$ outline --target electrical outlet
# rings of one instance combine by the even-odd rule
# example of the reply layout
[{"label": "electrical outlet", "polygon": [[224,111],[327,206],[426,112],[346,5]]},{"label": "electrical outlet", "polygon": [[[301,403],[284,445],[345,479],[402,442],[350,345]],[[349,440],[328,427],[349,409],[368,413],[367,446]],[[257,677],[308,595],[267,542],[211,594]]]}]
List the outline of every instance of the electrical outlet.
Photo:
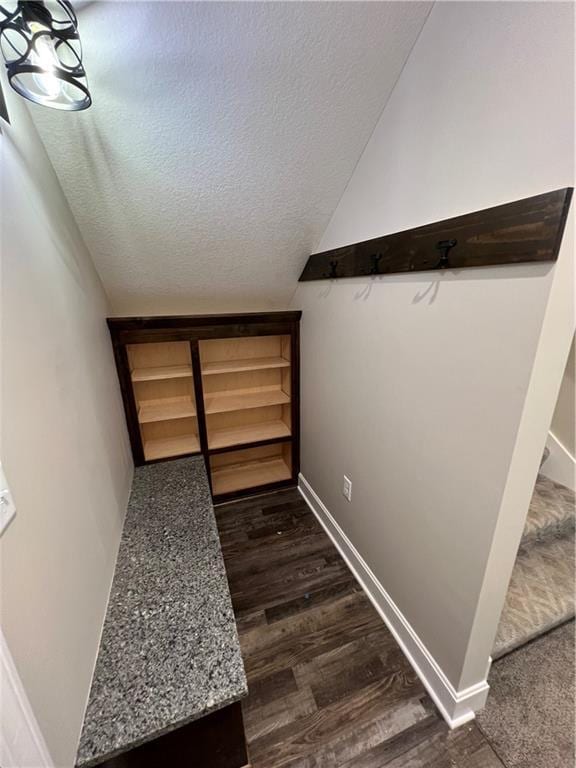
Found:
[{"label": "electrical outlet", "polygon": [[342,492],[346,499],[351,503],[352,486],[352,482],[348,477],[344,475]]},{"label": "electrical outlet", "polygon": [[16,514],[16,508],[1,466],[0,464],[0,536],[3,533]]}]

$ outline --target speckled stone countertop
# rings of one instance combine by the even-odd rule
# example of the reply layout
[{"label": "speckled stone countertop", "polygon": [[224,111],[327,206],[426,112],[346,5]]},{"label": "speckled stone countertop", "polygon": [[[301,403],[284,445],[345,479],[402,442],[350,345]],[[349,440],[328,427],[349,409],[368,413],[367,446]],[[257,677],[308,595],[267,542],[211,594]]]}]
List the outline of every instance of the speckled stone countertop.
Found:
[{"label": "speckled stone countertop", "polygon": [[119,551],[101,642],[77,755],[77,766],[91,766],[238,700],[247,694],[247,686],[235,621],[203,459],[195,457],[143,466],[136,469]]}]

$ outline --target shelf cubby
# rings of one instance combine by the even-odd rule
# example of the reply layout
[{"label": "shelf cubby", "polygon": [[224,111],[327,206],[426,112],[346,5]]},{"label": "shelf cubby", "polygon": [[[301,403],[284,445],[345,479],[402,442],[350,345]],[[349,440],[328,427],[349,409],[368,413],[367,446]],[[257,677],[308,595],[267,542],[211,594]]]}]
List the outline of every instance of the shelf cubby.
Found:
[{"label": "shelf cubby", "polygon": [[145,460],[155,460],[200,452],[190,349],[189,342],[154,342],[128,345],[127,349],[132,385]]},{"label": "shelf cubby", "polygon": [[277,405],[233,412],[218,413],[207,416],[208,446],[210,450],[220,450],[233,446],[246,445],[271,440],[278,440],[285,439],[291,436],[291,421],[290,404],[285,405]]},{"label": "shelf cubby", "polygon": [[180,420],[145,423],[141,427],[144,455],[146,460],[156,460],[200,452],[200,446],[196,419],[182,419]]},{"label": "shelf cubby", "polygon": [[194,406],[190,397],[182,396],[183,397],[162,398],[147,400],[140,400],[138,407],[138,415],[140,423],[163,421],[182,418],[187,418],[196,415],[196,411]]},{"label": "shelf cubby", "polygon": [[152,342],[148,343],[129,344],[127,348],[131,377],[133,381],[144,381],[171,378],[192,377],[192,372],[189,342]]},{"label": "shelf cubby", "polygon": [[290,429],[281,419],[260,424],[248,424],[243,426],[223,428],[218,430],[214,430],[209,441],[209,449],[215,450],[237,445],[242,445],[264,441],[286,438],[290,436]]},{"label": "shelf cubby", "polygon": [[222,366],[230,366],[235,367],[239,370],[253,370],[261,368],[290,367],[290,336],[271,335],[269,336],[239,336],[224,338],[219,338],[200,341],[200,356],[203,375],[210,374],[234,372],[229,369],[219,370]]},{"label": "shelf cubby", "polygon": [[262,387],[233,390],[222,392],[205,394],[205,411],[207,415],[257,408],[275,405],[282,405],[290,402],[290,396],[279,387]]},{"label": "shelf cubby", "polygon": [[291,436],[291,369],[290,336],[257,336],[238,338],[200,341],[200,354],[209,451],[214,451],[274,440],[285,440]]},{"label": "shelf cubby", "polygon": [[292,476],[291,448],[290,444],[274,444],[219,454],[211,456],[210,462],[213,491],[215,495],[223,495],[230,494],[250,488],[271,485],[289,480]]}]

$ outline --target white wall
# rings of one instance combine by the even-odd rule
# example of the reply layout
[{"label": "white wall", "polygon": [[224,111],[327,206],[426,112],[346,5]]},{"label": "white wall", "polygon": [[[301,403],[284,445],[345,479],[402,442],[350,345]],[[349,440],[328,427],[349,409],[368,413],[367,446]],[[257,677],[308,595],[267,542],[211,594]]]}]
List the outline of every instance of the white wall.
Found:
[{"label": "white wall", "polygon": [[551,426],[551,431],[572,456],[576,456],[576,377],[575,373],[576,363],[575,340],[573,339],[568,360],[562,382]]},{"label": "white wall", "polygon": [[[571,227],[567,230],[558,266],[534,265],[301,284],[292,304],[304,310],[302,326],[302,472],[457,691],[484,680],[499,615],[573,331]],[[436,3],[317,250],[329,249],[573,184],[573,10],[569,3]],[[352,504],[340,494],[344,472],[353,480]]]},{"label": "white wall", "polygon": [[[1,458],[17,507],[17,515],[0,540],[2,576],[2,629],[55,764],[62,767],[73,764],[114,566],[129,489],[132,465],[106,321],[106,298],[52,168],[22,100],[10,91],[7,95],[12,124],[0,135],[2,179],[2,389]],[[63,123],[69,115],[60,113]]]}]

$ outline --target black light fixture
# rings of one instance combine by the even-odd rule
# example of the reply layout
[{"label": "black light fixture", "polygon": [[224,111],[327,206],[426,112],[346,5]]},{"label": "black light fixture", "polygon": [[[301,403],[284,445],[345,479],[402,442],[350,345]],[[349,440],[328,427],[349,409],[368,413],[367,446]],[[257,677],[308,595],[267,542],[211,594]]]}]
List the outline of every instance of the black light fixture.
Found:
[{"label": "black light fixture", "polygon": [[0,47],[5,61],[10,86],[22,96],[38,104],[62,110],[75,111],[88,108],[92,102],[82,61],[82,53],[76,16],[71,3],[66,0],[18,0],[12,9],[0,4]]}]

